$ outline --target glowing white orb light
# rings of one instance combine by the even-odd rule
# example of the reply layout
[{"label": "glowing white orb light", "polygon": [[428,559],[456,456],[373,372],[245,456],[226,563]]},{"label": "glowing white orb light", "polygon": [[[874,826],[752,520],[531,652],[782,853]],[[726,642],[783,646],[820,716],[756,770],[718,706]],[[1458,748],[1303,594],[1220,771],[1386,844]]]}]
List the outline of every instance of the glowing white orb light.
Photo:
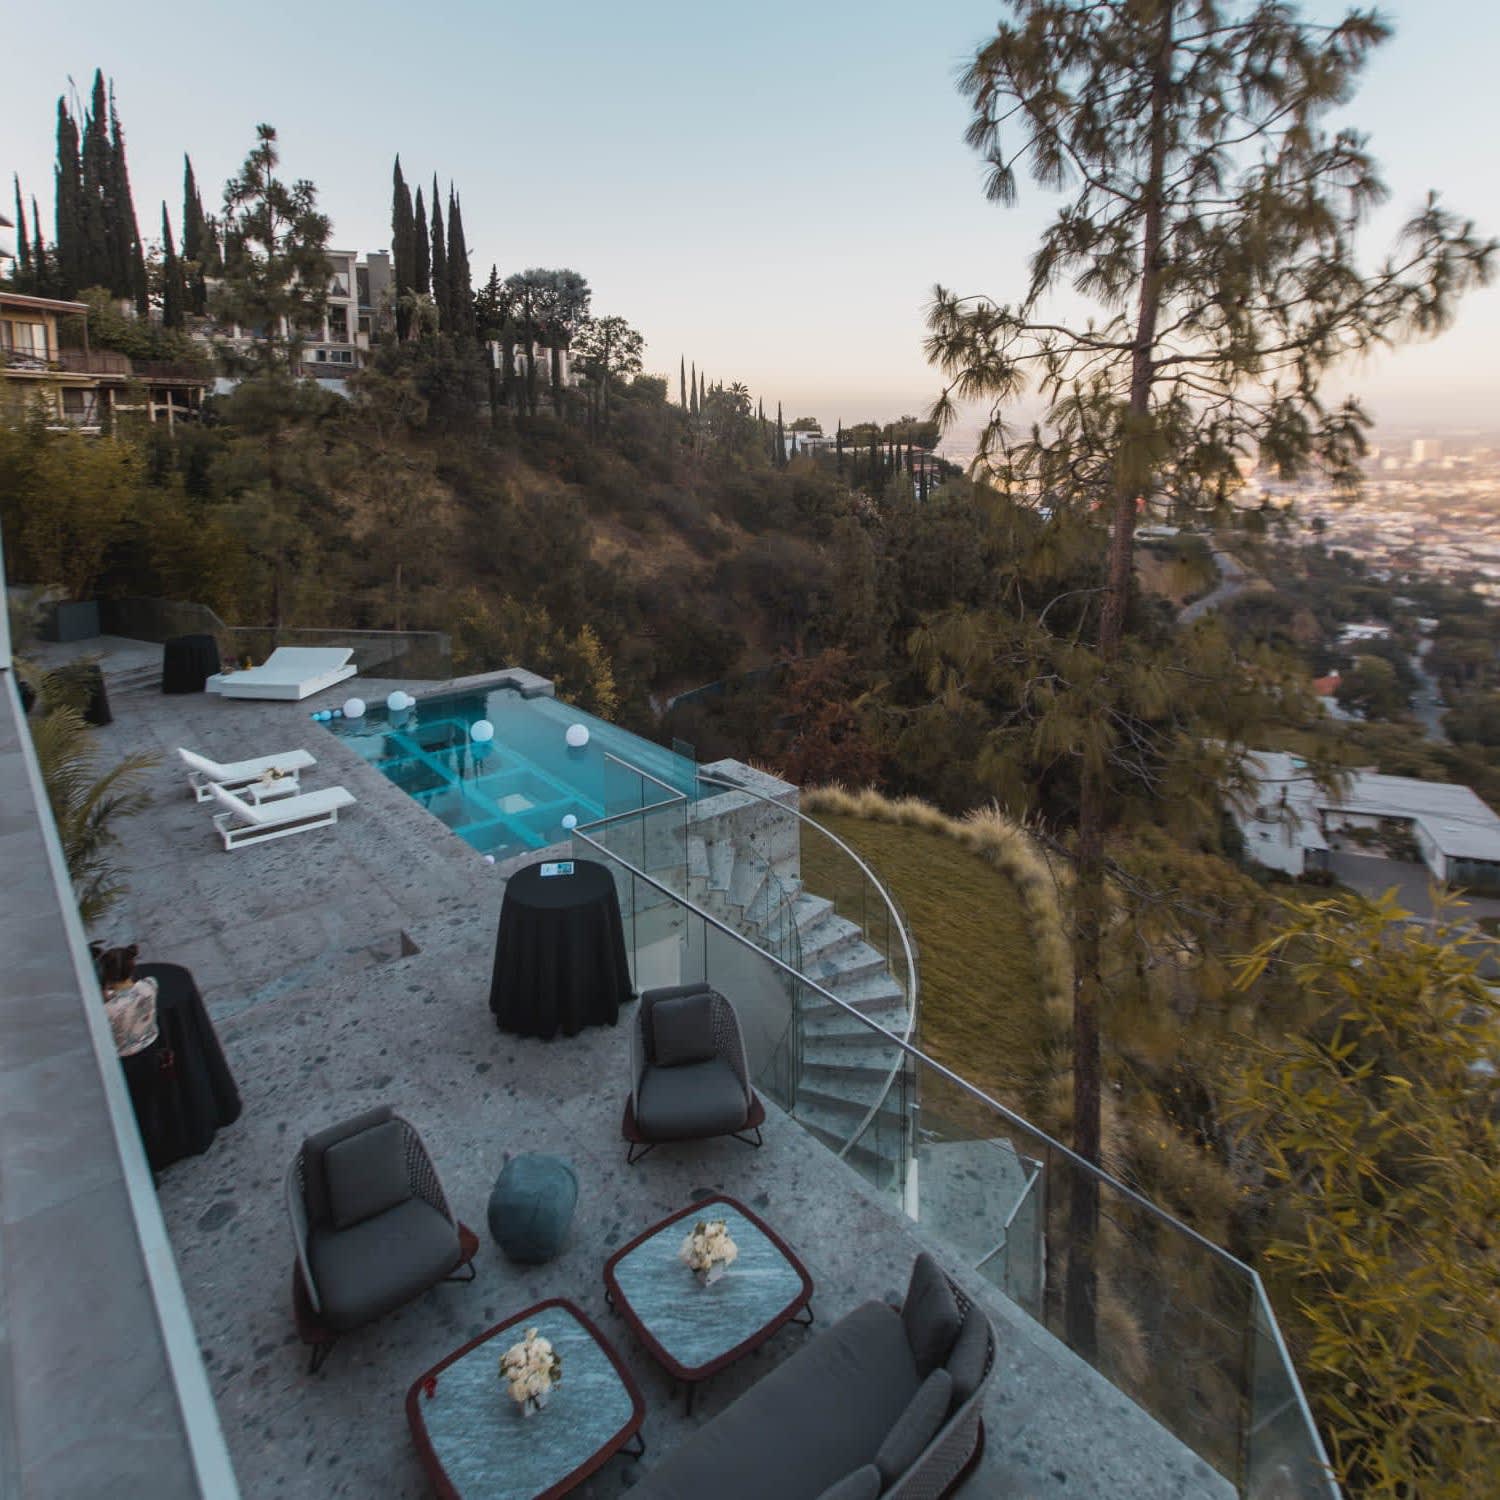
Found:
[{"label": "glowing white orb light", "polygon": [[571,831],[577,827],[578,823],[578,819],[576,815],[570,813],[563,816],[561,822],[563,829]]},{"label": "glowing white orb light", "polygon": [[488,865],[494,865],[496,862],[494,854],[487,854],[483,856],[484,862]]},{"label": "glowing white orb light", "polygon": [[362,717],[366,709],[365,701],[357,697],[350,697],[343,706],[344,717],[352,719]]},{"label": "glowing white orb light", "polygon": [[390,693],[386,700],[386,706],[390,712],[399,712],[407,706],[406,695],[403,690],[397,689]]},{"label": "glowing white orb light", "polygon": [[493,724],[486,720],[479,720],[472,725],[470,731],[471,738],[477,743],[486,743],[492,740],[495,732]]},{"label": "glowing white orb light", "polygon": [[569,726],[565,735],[567,745],[573,748],[582,748],[589,742],[590,733],[587,727],[579,722]]}]

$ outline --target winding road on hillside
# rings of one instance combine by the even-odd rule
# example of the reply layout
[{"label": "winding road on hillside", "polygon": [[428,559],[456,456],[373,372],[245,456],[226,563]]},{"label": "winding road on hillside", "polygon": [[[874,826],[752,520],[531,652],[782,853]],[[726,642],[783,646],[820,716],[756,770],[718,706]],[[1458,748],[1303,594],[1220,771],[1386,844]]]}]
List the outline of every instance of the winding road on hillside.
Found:
[{"label": "winding road on hillside", "polygon": [[1266,591],[1271,587],[1264,579],[1248,570],[1232,555],[1215,547],[1211,552],[1221,580],[1217,587],[1201,598],[1183,607],[1178,616],[1179,623],[1188,624],[1200,618],[1210,610],[1219,609],[1243,593],[1253,591]]}]

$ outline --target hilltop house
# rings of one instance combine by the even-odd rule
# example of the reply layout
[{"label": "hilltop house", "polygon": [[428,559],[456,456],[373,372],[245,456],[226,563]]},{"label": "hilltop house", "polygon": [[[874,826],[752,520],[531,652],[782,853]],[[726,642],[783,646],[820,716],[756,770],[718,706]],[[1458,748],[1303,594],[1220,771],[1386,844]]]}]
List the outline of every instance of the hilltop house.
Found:
[{"label": "hilltop house", "polygon": [[1319,787],[1304,759],[1282,752],[1260,751],[1246,758],[1252,788],[1228,801],[1230,813],[1243,836],[1247,855],[1262,865],[1296,876],[1328,868],[1328,855],[1342,833],[1400,825],[1409,831],[1434,880],[1480,892],[1500,891],[1500,818],[1469,787],[1364,771],[1353,772],[1340,790]]},{"label": "hilltop house", "polygon": [[[50,425],[98,432],[116,412],[143,411],[151,422],[164,418],[169,425],[180,418],[195,415],[209,380],[203,367],[189,362],[142,361],[114,351],[95,351],[89,347],[85,303],[24,295],[0,289],[0,406],[24,410],[42,402]],[[59,319],[77,318],[81,327],[81,347],[62,347]]]}]

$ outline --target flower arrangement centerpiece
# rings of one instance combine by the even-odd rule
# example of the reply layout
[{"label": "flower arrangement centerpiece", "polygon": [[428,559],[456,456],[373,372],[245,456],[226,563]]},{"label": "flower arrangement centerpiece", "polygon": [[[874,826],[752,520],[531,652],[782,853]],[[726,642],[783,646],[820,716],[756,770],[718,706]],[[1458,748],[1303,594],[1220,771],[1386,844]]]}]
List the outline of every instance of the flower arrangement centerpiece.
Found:
[{"label": "flower arrangement centerpiece", "polygon": [[720,1278],[737,1257],[738,1248],[728,1233],[726,1221],[720,1220],[698,1221],[692,1231],[684,1240],[679,1253],[679,1259],[692,1270],[702,1285],[710,1285]]},{"label": "flower arrangement centerpiece", "polygon": [[562,1360],[549,1340],[539,1335],[536,1327],[526,1328],[523,1340],[507,1349],[500,1358],[499,1373],[501,1380],[507,1383],[509,1395],[518,1405],[523,1416],[530,1416],[546,1405],[553,1387],[562,1382]]}]

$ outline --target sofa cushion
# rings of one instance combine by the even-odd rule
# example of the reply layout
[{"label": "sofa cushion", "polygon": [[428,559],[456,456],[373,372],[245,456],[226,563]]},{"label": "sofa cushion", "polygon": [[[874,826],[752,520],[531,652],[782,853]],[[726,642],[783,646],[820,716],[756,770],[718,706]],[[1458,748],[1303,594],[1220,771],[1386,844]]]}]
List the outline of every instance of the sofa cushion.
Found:
[{"label": "sofa cushion", "polygon": [[971,1305],[965,1316],[958,1336],[947,1358],[945,1367],[952,1379],[952,1400],[955,1408],[967,1401],[982,1384],[989,1347],[990,1326],[987,1318],[977,1305]]},{"label": "sofa cushion", "polygon": [[302,1167],[304,1199],[310,1227],[325,1226],[330,1222],[330,1210],[324,1166],[325,1153],[333,1144],[393,1118],[391,1107],[382,1105],[327,1127],[306,1137],[302,1150]]},{"label": "sofa cushion", "polygon": [[337,1333],[351,1329],[399,1307],[451,1272],[459,1263],[461,1248],[457,1230],[445,1217],[420,1198],[414,1198],[343,1231],[314,1230],[309,1239],[309,1262],[321,1307],[320,1320]]},{"label": "sofa cushion", "polygon": [[875,1457],[875,1463],[884,1484],[891,1484],[913,1466],[946,1420],[952,1393],[952,1379],[945,1369],[937,1368],[928,1375],[882,1443]]},{"label": "sofa cushion", "polygon": [[727,1060],[717,1057],[710,1060],[667,1068],[647,1068],[640,1083],[636,1108],[636,1125],[643,1138],[653,1141],[696,1139],[743,1129],[749,1113],[744,1087]]},{"label": "sofa cushion", "polygon": [[713,1024],[713,998],[710,992],[701,991],[684,996],[658,1000],[651,1006],[652,1058],[656,1066],[669,1068],[708,1061],[717,1055]]},{"label": "sofa cushion", "polygon": [[956,1300],[946,1277],[932,1257],[924,1252],[918,1256],[913,1268],[901,1315],[919,1375],[923,1379],[945,1360],[958,1334],[961,1320]]},{"label": "sofa cushion", "polygon": [[880,1471],[871,1463],[853,1471],[842,1480],[827,1488],[818,1496],[818,1500],[877,1500],[882,1486]]},{"label": "sofa cushion", "polygon": [[388,1120],[337,1141],[326,1149],[323,1159],[331,1227],[342,1231],[400,1204],[412,1196],[405,1161],[405,1129],[399,1122]]},{"label": "sofa cushion", "polygon": [[823,1491],[870,1462],[920,1384],[899,1315],[881,1302],[868,1302],[807,1343],[664,1458],[632,1492],[632,1500],[756,1500],[817,1500]]}]

